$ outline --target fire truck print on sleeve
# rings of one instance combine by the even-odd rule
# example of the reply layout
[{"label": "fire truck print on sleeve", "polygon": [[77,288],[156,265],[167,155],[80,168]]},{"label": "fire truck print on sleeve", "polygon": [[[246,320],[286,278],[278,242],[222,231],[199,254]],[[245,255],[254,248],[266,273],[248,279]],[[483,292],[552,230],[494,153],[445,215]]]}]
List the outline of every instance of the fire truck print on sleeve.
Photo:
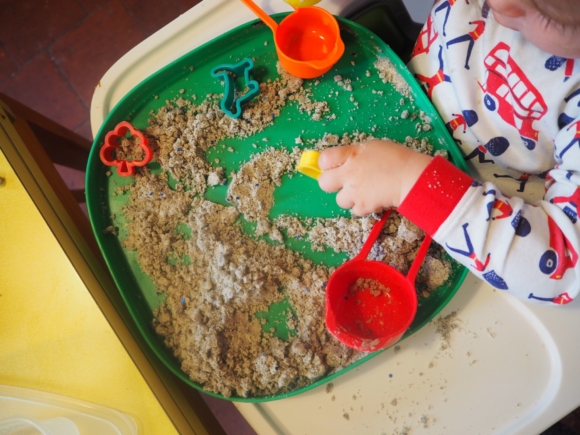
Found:
[{"label": "fire truck print on sleeve", "polygon": [[[442,205],[442,222],[431,235],[450,255],[492,286],[529,302],[549,305],[570,303],[580,292],[580,221],[578,208],[580,204],[580,59],[567,59],[543,52],[526,41],[519,32],[500,26],[484,0],[439,0],[434,6],[414,49],[409,67],[445,121],[445,125],[461,151],[474,179],[454,206]],[[432,195],[428,203],[436,207],[446,199],[431,190],[416,189],[417,195]],[[427,198],[418,197],[414,199],[421,205]],[[441,213],[432,209],[431,218]]]},{"label": "fire truck print on sleeve", "polygon": [[421,32],[419,33],[417,41],[412,52],[412,57],[419,55],[419,54],[428,53],[430,49],[432,44],[436,41],[438,37],[438,33],[433,24],[433,18],[431,14],[430,14],[427,19],[426,23]]},{"label": "fire truck print on sleeve", "polygon": [[534,129],[533,123],[541,119],[547,113],[547,106],[542,96],[510,55],[509,46],[503,42],[499,42],[484,59],[487,74],[485,85],[480,85],[484,95],[484,103],[486,108],[491,111],[496,111],[506,123],[517,128],[526,147],[531,150],[535,148],[538,137],[538,131]]}]

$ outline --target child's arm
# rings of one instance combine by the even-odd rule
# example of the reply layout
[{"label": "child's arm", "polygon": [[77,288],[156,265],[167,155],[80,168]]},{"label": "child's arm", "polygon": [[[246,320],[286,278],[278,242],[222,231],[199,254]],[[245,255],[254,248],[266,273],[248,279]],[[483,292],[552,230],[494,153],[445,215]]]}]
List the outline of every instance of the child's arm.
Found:
[{"label": "child's arm", "polygon": [[[353,213],[360,215],[392,206],[429,234],[454,258],[497,289],[513,294],[518,298],[546,304],[568,303],[580,290],[580,110],[578,80],[567,75],[566,87],[572,94],[556,88],[558,83],[550,77],[546,92],[567,95],[564,102],[553,103],[548,113],[528,122],[541,123],[544,128],[539,140],[552,135],[562,116],[573,119],[554,138],[554,154],[557,165],[549,172],[544,199],[528,205],[521,197],[506,197],[493,182],[479,183],[439,156],[426,161],[424,155],[410,158],[393,143],[324,151],[320,157],[324,173],[320,180],[321,187],[328,191],[340,190],[337,199],[340,206],[353,208]],[[486,150],[488,168],[494,163],[505,168],[547,168],[549,161],[544,152],[551,153],[552,143],[527,144],[519,143],[517,105],[512,104],[520,98],[531,106],[533,83],[546,84],[538,54],[531,45],[525,45],[516,32],[498,25],[485,2],[455,2],[453,8],[435,7],[420,35],[409,66],[445,120],[449,120],[465,110],[472,114],[470,120],[463,119],[463,149],[468,150],[479,145]],[[510,81],[496,90],[504,95],[507,87],[514,87],[511,98],[506,98],[501,106],[488,107],[480,91],[493,95],[494,85],[488,78],[496,73]],[[484,148],[491,138],[507,136],[509,150],[505,151]],[[474,34],[471,23],[478,20],[486,26]],[[527,73],[513,74],[512,65],[525,66]],[[532,159],[531,165],[521,159]],[[540,162],[533,161],[542,153]],[[517,75],[522,82],[513,82]],[[525,174],[521,180],[522,186],[526,181]]]},{"label": "child's arm", "polygon": [[430,158],[390,142],[376,141],[357,146],[339,147],[326,150],[320,156],[319,165],[324,172],[319,180],[321,188],[327,191],[340,190],[336,200],[340,206],[353,209],[353,213],[362,215],[392,206],[429,234],[448,251],[450,255],[497,289],[507,291],[519,298],[541,303],[560,304],[570,302],[580,290],[580,263],[578,259],[580,235],[580,219],[575,215],[580,205],[580,141],[569,147],[574,135],[564,128],[556,140],[556,153],[562,154],[562,163],[550,172],[545,199],[533,205],[527,204],[519,197],[506,198],[493,183],[478,183],[441,157]]}]

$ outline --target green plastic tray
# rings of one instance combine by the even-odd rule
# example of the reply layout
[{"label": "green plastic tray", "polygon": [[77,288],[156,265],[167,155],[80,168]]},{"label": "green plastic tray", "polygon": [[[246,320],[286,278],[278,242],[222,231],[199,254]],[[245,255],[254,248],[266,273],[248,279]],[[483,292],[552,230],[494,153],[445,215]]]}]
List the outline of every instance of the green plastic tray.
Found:
[{"label": "green plastic tray", "polygon": [[[201,385],[192,381],[180,368],[180,364],[153,329],[153,310],[163,303],[163,294],[159,295],[150,278],[141,271],[134,252],[124,249],[121,244],[125,227],[120,208],[127,203],[127,195],[113,195],[116,188],[130,183],[132,179],[117,176],[115,169],[103,165],[99,158],[99,150],[103,143],[105,134],[123,120],[129,121],[138,129],[146,129],[150,111],[159,109],[167,99],[197,97],[197,104],[209,93],[224,93],[220,81],[211,77],[210,72],[213,67],[225,63],[232,64],[250,56],[254,61],[253,78],[261,82],[278,77],[275,67],[277,60],[271,31],[258,20],[236,28],[192,51],[155,73],[134,87],[109,113],[95,139],[87,167],[86,186],[88,211],[94,233],[111,273],[126,304],[140,331],[155,353],[172,372],[189,385],[216,397],[225,398],[221,395],[205,391]],[[434,108],[403,63],[383,41],[364,27],[343,18],[338,18],[346,50],[342,58],[331,71],[318,79],[304,83],[312,88],[314,101],[328,101],[336,118],[317,122],[300,113],[295,104],[287,105],[272,125],[256,135],[245,139],[227,139],[219,143],[220,148],[211,148],[207,154],[208,162],[218,157],[227,174],[236,169],[257,150],[250,145],[268,137],[268,146],[294,146],[294,138],[319,139],[326,133],[342,134],[358,131],[402,141],[408,136],[428,139],[435,149],[447,149],[451,161],[462,170],[467,171],[461,155]],[[275,193],[275,202],[270,217],[285,213],[296,213],[302,217],[325,217],[350,216],[336,205],[335,196],[322,192],[313,180],[301,175],[285,176],[282,185]],[[454,262],[453,273],[447,283],[434,291],[428,298],[420,298],[417,315],[405,338],[417,331],[432,319],[449,301],[457,291],[468,270]],[[405,97],[405,105],[400,105],[401,95],[389,84],[382,83],[373,65],[378,57],[388,57],[409,83],[414,102]],[[249,398],[231,397],[226,399],[247,402],[259,402],[284,398],[298,394],[327,382],[376,356],[377,352],[340,371],[324,377],[305,387],[274,396]],[[301,251],[306,257],[329,266],[337,266],[347,259],[346,255],[313,252],[303,240],[290,239],[286,244],[289,248]],[[432,130],[418,134],[415,126],[419,120],[399,119],[404,109],[417,112],[422,109],[431,119]],[[352,93],[343,91],[328,100],[329,93],[340,90],[334,79],[336,74],[352,79],[358,109],[349,98]],[[207,190],[206,199],[225,204],[227,186],[218,186]],[[118,236],[102,231],[111,225],[119,228]],[[270,323],[275,323],[276,312],[285,307],[272,307]],[[235,153],[223,152],[222,143],[235,149]],[[275,14],[273,18],[280,22],[287,14]],[[148,165],[154,170],[159,170],[159,165],[153,161]],[[279,336],[283,338],[285,328],[278,328]]]}]

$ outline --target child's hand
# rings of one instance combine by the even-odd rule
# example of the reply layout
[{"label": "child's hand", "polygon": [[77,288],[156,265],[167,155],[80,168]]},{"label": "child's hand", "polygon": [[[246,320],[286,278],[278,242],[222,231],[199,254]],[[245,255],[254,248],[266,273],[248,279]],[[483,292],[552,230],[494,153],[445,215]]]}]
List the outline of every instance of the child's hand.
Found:
[{"label": "child's hand", "polygon": [[341,146],[327,149],[321,153],[318,164],[323,173],[318,179],[320,188],[327,192],[341,191],[337,194],[337,204],[343,208],[352,208],[352,213],[359,216],[363,216],[392,207],[398,207],[417,180],[419,176],[431,161],[431,157],[417,152],[390,141],[374,140],[357,145]]}]

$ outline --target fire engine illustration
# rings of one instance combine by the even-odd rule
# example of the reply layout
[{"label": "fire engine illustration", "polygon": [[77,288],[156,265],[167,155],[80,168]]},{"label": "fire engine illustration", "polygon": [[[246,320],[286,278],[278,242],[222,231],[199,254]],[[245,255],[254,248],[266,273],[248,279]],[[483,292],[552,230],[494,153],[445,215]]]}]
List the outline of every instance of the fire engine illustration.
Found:
[{"label": "fire engine illustration", "polygon": [[428,53],[432,45],[438,37],[438,33],[436,29],[433,25],[433,17],[430,13],[425,25],[419,34],[411,56],[412,57],[424,53]]},{"label": "fire engine illustration", "polygon": [[488,110],[497,112],[504,121],[517,129],[527,149],[534,150],[539,134],[533,127],[534,121],[540,120],[547,111],[547,106],[542,96],[511,56],[509,52],[510,48],[505,42],[500,42],[491,50],[484,60],[486,68],[486,81],[484,86],[480,84],[481,89],[485,93],[484,104]]},{"label": "fire engine illustration", "polygon": [[575,267],[578,259],[578,255],[570,242],[564,235],[550,216],[548,216],[548,225],[550,237],[549,241],[550,245],[550,249],[543,253],[539,262],[539,267],[543,274],[550,275],[550,279],[560,280],[568,269]]},{"label": "fire engine illustration", "polygon": [[446,244],[448,249],[461,255],[470,258],[473,262],[472,267],[477,271],[482,272],[482,276],[489,284],[498,289],[507,291],[508,287],[505,281],[493,270],[485,272],[491,260],[491,253],[488,253],[484,261],[478,259],[471,241],[467,228],[469,224],[465,222],[462,226],[467,247],[467,250],[463,250],[458,248],[454,248]]}]

